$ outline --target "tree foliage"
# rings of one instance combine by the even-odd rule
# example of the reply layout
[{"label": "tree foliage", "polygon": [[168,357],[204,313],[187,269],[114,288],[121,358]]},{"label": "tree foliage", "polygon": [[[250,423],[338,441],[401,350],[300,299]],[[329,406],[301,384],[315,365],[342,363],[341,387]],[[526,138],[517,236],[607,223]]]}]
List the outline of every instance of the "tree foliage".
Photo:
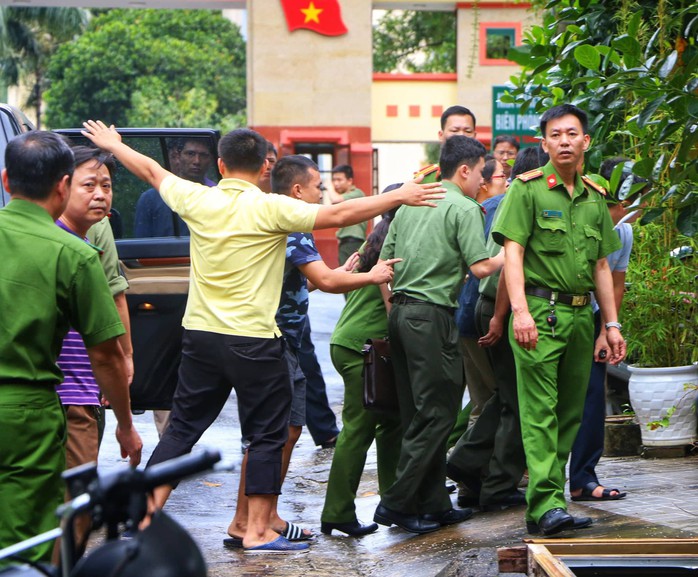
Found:
[{"label": "tree foliage", "polygon": [[43,95],[46,85],[45,75],[51,56],[60,44],[73,38],[85,28],[88,20],[88,11],[75,8],[43,8],[0,6],[0,82],[7,86],[20,85],[28,89],[28,97],[24,107],[36,109],[37,127],[41,127]]},{"label": "tree foliage", "polygon": [[510,50],[508,57],[523,66],[521,74],[512,78],[513,86],[509,100],[542,111],[555,104],[570,101],[589,112],[592,145],[587,157],[588,170],[594,172],[606,156],[623,155],[635,160],[634,173],[652,182],[653,189],[648,198],[654,207],[643,216],[644,223],[661,217],[670,219],[683,234],[693,236],[698,230],[698,76],[698,6],[693,0],[548,0],[543,24],[532,28],[526,33],[523,46]]},{"label": "tree foliage", "polygon": [[238,26],[223,17],[220,11],[192,10],[119,10],[104,11],[91,22],[86,32],[78,39],[61,47],[52,59],[49,71],[51,84],[45,98],[48,104],[47,122],[53,127],[79,126],[87,118],[98,118],[118,126],[200,127],[213,126],[226,130],[245,122],[246,92],[245,45]]},{"label": "tree foliage", "polygon": [[373,67],[375,72],[455,72],[457,48],[456,33],[456,12],[438,12],[390,10],[380,17],[374,29],[373,38]]}]

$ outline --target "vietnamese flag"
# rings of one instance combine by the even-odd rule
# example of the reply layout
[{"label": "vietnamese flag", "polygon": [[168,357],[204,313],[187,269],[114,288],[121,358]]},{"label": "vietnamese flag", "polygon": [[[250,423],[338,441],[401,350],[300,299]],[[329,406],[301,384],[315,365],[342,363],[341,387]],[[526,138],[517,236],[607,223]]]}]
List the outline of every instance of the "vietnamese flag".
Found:
[{"label": "vietnamese flag", "polygon": [[307,29],[328,36],[339,36],[347,33],[347,29],[342,20],[341,11],[338,0],[281,0],[285,14],[289,31],[293,31],[297,29]]}]

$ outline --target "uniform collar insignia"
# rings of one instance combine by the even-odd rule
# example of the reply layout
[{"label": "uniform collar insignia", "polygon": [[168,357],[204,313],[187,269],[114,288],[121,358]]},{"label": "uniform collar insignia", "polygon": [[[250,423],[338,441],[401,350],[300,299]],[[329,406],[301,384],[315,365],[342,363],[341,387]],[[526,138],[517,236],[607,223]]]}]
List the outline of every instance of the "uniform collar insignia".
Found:
[{"label": "uniform collar insignia", "polygon": [[557,185],[558,183],[555,174],[550,174],[547,178],[547,180],[548,188],[551,189]]}]

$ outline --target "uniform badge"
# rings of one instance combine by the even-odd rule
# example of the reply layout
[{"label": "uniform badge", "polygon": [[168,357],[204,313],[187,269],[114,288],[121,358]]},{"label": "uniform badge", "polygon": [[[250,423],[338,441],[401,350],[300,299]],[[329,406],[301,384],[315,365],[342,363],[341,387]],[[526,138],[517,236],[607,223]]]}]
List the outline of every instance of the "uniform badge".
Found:
[{"label": "uniform badge", "polygon": [[585,175],[581,177],[583,182],[591,188],[600,194],[605,197],[607,193],[606,189],[601,185],[595,182],[588,176]]},{"label": "uniform badge", "polygon": [[425,179],[433,175],[434,181],[438,181],[441,177],[440,168],[439,164],[433,164],[422,168],[422,169],[414,173],[414,179],[422,175]]},{"label": "uniform badge", "polygon": [[528,181],[536,179],[540,177],[544,174],[542,170],[538,169],[534,169],[524,173],[517,176],[517,178],[523,182],[528,182]]},{"label": "uniform badge", "polygon": [[555,174],[551,174],[547,179],[547,183],[549,188],[550,189],[554,187],[558,184],[557,181],[556,176]]}]

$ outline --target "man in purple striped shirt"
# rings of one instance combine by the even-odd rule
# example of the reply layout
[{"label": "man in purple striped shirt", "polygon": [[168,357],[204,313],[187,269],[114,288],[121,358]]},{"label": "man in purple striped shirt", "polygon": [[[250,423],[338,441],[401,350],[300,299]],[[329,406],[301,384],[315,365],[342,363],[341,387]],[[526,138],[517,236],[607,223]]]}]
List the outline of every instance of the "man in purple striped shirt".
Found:
[{"label": "man in purple striped shirt", "polygon": [[[71,185],[71,196],[65,211],[56,222],[60,228],[82,239],[100,253],[102,264],[120,316],[127,332],[119,338],[120,345],[131,361],[128,371],[130,380],[133,374],[128,315],[124,292],[128,286],[126,279],[119,274],[118,263],[104,261],[117,259],[113,236],[109,236],[109,224],[103,221],[111,209],[112,197],[112,175],[116,168],[115,160],[111,155],[92,147],[78,146],[73,149],[76,166]],[[99,448],[99,427],[101,399],[100,389],[93,373],[89,357],[81,335],[71,328],[64,340],[61,352],[57,362],[64,375],[64,381],[55,388],[66,411],[68,430],[66,445],[66,468],[69,469],[88,462],[97,461]],[[76,521],[76,541],[79,545],[88,534],[90,522],[86,515]],[[105,230],[88,239],[88,231],[93,225]],[[102,240],[109,245],[102,246]],[[90,238],[98,242],[91,243]]]}]

